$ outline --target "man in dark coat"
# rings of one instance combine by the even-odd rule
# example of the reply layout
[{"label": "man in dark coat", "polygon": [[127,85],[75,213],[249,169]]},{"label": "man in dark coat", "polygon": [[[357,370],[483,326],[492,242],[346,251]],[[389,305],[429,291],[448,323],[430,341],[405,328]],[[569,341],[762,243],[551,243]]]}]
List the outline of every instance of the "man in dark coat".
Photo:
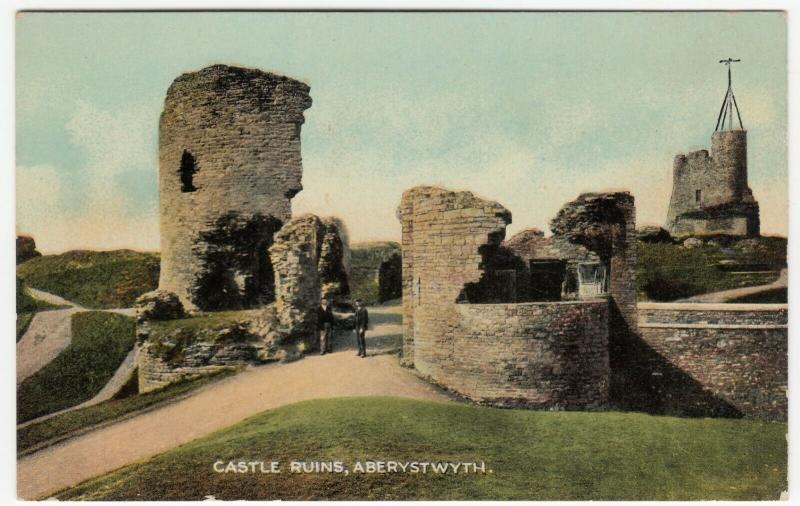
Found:
[{"label": "man in dark coat", "polygon": [[355,326],[354,328],[356,335],[358,346],[358,356],[363,358],[366,357],[366,351],[365,334],[369,324],[368,316],[368,312],[362,301],[359,299],[355,301]]},{"label": "man in dark coat", "polygon": [[332,347],[332,338],[334,318],[331,306],[328,300],[322,300],[321,305],[318,311],[318,329],[320,333],[320,354],[324,355],[326,353],[330,352]]}]

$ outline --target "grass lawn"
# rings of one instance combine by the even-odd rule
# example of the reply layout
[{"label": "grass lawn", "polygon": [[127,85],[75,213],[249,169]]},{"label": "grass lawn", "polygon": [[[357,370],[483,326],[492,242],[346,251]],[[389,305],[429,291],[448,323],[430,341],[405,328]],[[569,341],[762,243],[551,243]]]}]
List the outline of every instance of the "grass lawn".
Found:
[{"label": "grass lawn", "polygon": [[[757,248],[746,249],[735,246],[724,248],[708,245],[690,249],[677,244],[651,243],[637,242],[637,284],[640,300],[668,301],[691,297],[695,295],[742,287],[767,284],[777,280],[779,270],[786,267],[786,239],[775,237],[762,237]],[[720,270],[716,265],[723,260],[731,260],[743,264],[761,264],[767,267],[770,271],[760,272],[739,273]]]},{"label": "grass lawn", "polygon": [[59,415],[38,423],[27,426],[17,431],[17,454],[24,454],[26,450],[46,442],[55,442],[84,429],[116,420],[126,415],[163,404],[182,396],[198,388],[222,378],[234,374],[236,370],[232,368],[209,375],[172,384],[160,389],[119,399],[113,399],[91,406]]},{"label": "grass lawn", "polygon": [[72,315],[72,341],[68,347],[50,363],[20,384],[17,389],[17,422],[21,423],[78,404],[91,398],[100,391],[111,378],[135,343],[135,324],[132,318],[118,314],[102,312],[83,312]]},{"label": "grass lawn", "polygon": [[57,295],[86,307],[100,309],[111,308],[130,307],[138,296],[157,287],[160,265],[159,254],[138,252],[127,250],[105,251],[90,251],[76,250],[57,255],[48,255],[32,259],[17,266],[17,273],[28,285]]},{"label": "grass lawn", "polygon": [[[267,411],[224,430],[61,492],[57,498],[71,500],[199,500],[210,494],[219,499],[512,499],[593,500],[777,499],[786,486],[787,466],[786,424],[752,420],[672,418],[633,413],[601,412],[544,412],[496,409],[466,405],[376,397],[309,401]],[[485,461],[487,474],[302,474],[289,472],[289,460],[321,461],[342,460],[351,470],[356,461],[379,460],[418,461]],[[214,461],[281,461],[282,474],[213,472]]]}]

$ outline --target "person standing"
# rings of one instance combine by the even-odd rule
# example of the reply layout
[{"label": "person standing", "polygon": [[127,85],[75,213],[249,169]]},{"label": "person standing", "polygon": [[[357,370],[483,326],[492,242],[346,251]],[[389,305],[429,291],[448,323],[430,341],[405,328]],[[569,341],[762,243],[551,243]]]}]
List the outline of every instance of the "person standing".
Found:
[{"label": "person standing", "polygon": [[318,329],[320,333],[320,354],[323,355],[331,351],[332,343],[332,331],[334,322],[334,318],[331,305],[327,299],[322,299],[318,314]]},{"label": "person standing", "polygon": [[366,351],[365,334],[369,324],[368,316],[368,312],[361,299],[357,299],[355,302],[355,329],[358,347],[358,356],[363,358],[366,357]]}]

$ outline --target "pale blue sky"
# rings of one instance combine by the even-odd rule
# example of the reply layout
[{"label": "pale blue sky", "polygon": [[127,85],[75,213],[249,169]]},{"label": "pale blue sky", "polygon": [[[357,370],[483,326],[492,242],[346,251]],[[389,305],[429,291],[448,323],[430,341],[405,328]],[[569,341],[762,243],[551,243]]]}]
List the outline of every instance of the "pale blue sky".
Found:
[{"label": "pale blue sky", "polygon": [[750,185],[761,204],[763,232],[787,233],[786,92],[786,27],[783,13],[324,13],[26,13],[17,21],[17,166],[18,230],[31,233],[46,252],[82,247],[158,249],[157,124],[165,91],[177,75],[218,62],[255,67],[302,79],[310,85],[313,102],[302,131],[305,189],[294,199],[294,211],[342,216],[354,240],[400,239],[395,210],[403,189],[426,182],[471,190],[508,206],[515,218],[509,234],[530,226],[544,228],[562,204],[582,191],[628,187],[637,199],[638,223],[663,223],[667,211],[673,154],[708,146],[726,84],[724,67],[716,62],[729,56],[743,59],[734,69],[734,88],[749,137]]}]

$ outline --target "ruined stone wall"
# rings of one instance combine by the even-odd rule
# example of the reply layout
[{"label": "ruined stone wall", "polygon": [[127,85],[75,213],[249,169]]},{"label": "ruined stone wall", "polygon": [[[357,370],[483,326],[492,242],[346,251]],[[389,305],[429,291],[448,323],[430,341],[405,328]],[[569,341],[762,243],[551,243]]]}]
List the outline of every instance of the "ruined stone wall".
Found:
[{"label": "ruined stone wall", "polygon": [[278,324],[281,330],[293,338],[301,340],[306,343],[307,349],[313,349],[318,345],[317,324],[317,312],[320,305],[320,282],[318,266],[324,238],[328,228],[318,217],[309,214],[294,218],[287,222],[274,237],[274,242],[269,251],[275,275],[275,305]]},{"label": "ruined stone wall", "polygon": [[758,207],[747,184],[747,155],[746,130],[732,130],[713,133],[711,153],[706,150],[695,151],[686,155],[676,155],[673,165],[673,186],[666,225],[674,236],[726,234],[733,235],[758,235],[760,230]]},{"label": "ruined stone wall", "polygon": [[608,300],[564,302],[537,302],[510,304],[457,304],[459,318],[456,326],[447,332],[453,344],[447,348],[441,348],[435,340],[417,338],[417,353],[438,364],[437,381],[473,400],[495,405],[563,408],[604,406],[608,400],[610,371],[608,349]]},{"label": "ruined stone wall", "polygon": [[431,186],[419,186],[404,192],[397,214],[402,226],[403,333],[402,364],[414,367],[437,381],[442,368],[439,355],[426,355],[426,350],[437,348],[452,349],[454,336],[450,330],[460,317],[455,303],[466,283],[479,281],[481,277],[482,247],[501,244],[507,224],[511,223],[511,213],[497,203],[481,199],[469,192],[455,192]]},{"label": "ruined stone wall", "polygon": [[138,346],[136,358],[139,392],[144,393],[184,379],[210,374],[226,368],[284,360],[297,351],[290,345],[286,347],[283,335],[275,331],[275,308],[271,305],[262,309],[237,312],[238,318],[224,323],[211,323],[204,329],[188,323],[186,327],[176,327],[171,322],[145,321],[137,324],[137,334]]},{"label": "ruined stone wall", "polygon": [[575,200],[564,205],[551,222],[551,227],[555,235],[574,243],[581,245],[598,256],[609,270],[609,280],[608,293],[611,299],[611,316],[612,334],[617,335],[636,331],[637,318],[636,305],[636,239],[634,198],[627,192],[611,192],[609,193],[583,193]]},{"label": "ruined stone wall", "polygon": [[655,403],[650,411],[705,416],[742,416],[786,420],[788,372],[787,340],[788,336],[787,316],[788,306],[784,304],[719,304],[643,303],[639,305],[639,330],[641,338],[648,349],[640,355],[635,367],[642,378],[649,383],[649,394]]},{"label": "ruined stone wall", "polygon": [[402,263],[404,326],[403,363],[414,367],[424,376],[469,398],[493,404],[559,407],[596,406],[607,402],[609,380],[608,343],[608,301],[560,303],[504,303],[482,304],[458,303],[466,287],[478,284],[490,273],[493,253],[498,252],[511,216],[507,210],[495,202],[483,200],[468,192],[456,192],[433,187],[416,187],[404,193],[398,213],[402,226]]},{"label": "ruined stone wall", "polygon": [[344,300],[350,295],[349,278],[349,259],[350,255],[349,246],[343,224],[340,220],[328,218],[323,221],[324,231],[317,267],[320,286],[320,298],[336,301]]},{"label": "ruined stone wall", "polygon": [[[159,177],[161,244],[161,270],[159,288],[176,293],[188,310],[204,306],[203,296],[197,294],[197,280],[203,277],[209,246],[200,236],[212,231],[220,219],[232,213],[243,222],[254,216],[269,217],[285,222],[291,215],[291,198],[302,189],[301,178],[300,128],[304,120],[302,112],[311,105],[308,85],[289,78],[253,69],[215,65],[196,72],[185,73],[174,81],[167,92],[159,126]],[[245,268],[243,272],[226,273],[234,281],[254,275]],[[251,248],[267,248],[271,237],[264,237],[263,244]]]}]

